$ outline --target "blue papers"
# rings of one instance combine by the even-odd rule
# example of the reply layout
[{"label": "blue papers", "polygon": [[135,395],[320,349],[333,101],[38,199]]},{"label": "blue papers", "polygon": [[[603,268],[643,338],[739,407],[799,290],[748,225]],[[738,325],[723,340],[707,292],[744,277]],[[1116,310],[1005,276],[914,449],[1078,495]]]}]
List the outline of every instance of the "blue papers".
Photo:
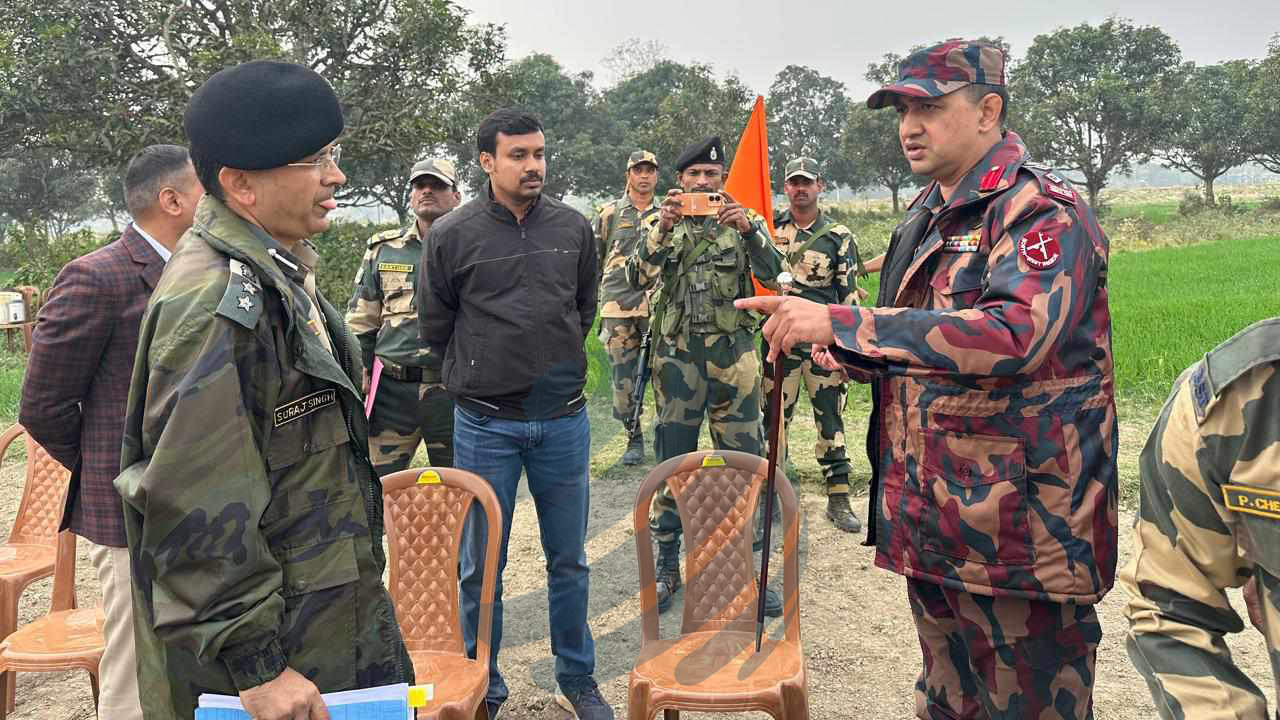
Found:
[{"label": "blue papers", "polygon": [[[403,683],[373,688],[322,694],[332,720],[412,720],[412,711],[408,705],[409,685]],[[237,696],[221,695],[206,693],[200,696],[194,720],[251,720]]]}]

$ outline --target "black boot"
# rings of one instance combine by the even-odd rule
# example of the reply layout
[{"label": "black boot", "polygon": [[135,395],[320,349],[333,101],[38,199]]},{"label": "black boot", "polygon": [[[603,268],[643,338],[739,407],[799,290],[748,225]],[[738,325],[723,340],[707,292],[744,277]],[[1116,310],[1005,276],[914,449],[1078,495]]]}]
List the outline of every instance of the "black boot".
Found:
[{"label": "black boot", "polygon": [[630,438],[628,446],[621,459],[624,466],[631,466],[638,465],[643,462],[644,454],[644,445],[643,434],[638,433]]},{"label": "black boot", "polygon": [[828,495],[828,503],[826,513],[827,518],[832,521],[837,529],[850,533],[858,533],[861,529],[861,521],[849,505],[849,497],[846,493]]},{"label": "black boot", "polygon": [[658,610],[660,614],[668,611],[672,604],[673,596],[682,586],[679,563],[680,540],[678,535],[674,540],[667,542],[658,542],[659,553],[656,563],[656,586],[658,601]]}]

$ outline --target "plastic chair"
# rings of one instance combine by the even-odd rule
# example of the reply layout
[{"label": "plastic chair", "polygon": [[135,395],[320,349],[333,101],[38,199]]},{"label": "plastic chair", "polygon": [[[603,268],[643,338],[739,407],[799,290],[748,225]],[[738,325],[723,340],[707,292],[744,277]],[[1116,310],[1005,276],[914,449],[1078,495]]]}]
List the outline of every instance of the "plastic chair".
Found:
[{"label": "plastic chair", "polygon": [[[652,469],[639,489],[633,518],[641,587],[642,647],[629,681],[628,715],[631,720],[652,720],[661,710],[667,720],[677,719],[681,709],[711,712],[765,711],[775,718],[793,720],[808,719],[807,674],[800,639],[797,505],[795,495],[781,470],[775,472],[775,489],[780,499],[784,526],[784,638],[765,637],[760,653],[754,652],[758,578],[752,554],[752,522],[768,471],[765,458],[734,451],[700,451],[671,458]],[[671,640],[660,639],[654,562],[648,511],[653,495],[664,481],[674,494],[689,550],[685,559],[684,611],[680,636]]]},{"label": "plastic chair", "polygon": [[[389,548],[390,580],[389,589],[418,683],[433,683],[434,697],[428,706],[419,709],[417,717],[447,720],[487,719],[484,699],[487,692],[493,605],[502,525],[500,505],[490,485],[478,475],[451,467],[402,470],[383,477],[384,518]],[[479,502],[487,520],[488,531],[477,636],[476,658],[472,661],[465,652],[460,609],[458,564],[463,527],[473,502]]]},{"label": "plastic chair", "polygon": [[[17,629],[17,615],[20,596],[31,583],[54,574],[58,544],[58,530],[71,474],[27,434],[22,426],[15,424],[0,435],[0,460],[18,436],[25,436],[27,457],[24,491],[8,541],[0,546],[0,639],[7,637]],[[14,709],[15,694],[13,684],[9,683],[5,697],[8,711]]]}]

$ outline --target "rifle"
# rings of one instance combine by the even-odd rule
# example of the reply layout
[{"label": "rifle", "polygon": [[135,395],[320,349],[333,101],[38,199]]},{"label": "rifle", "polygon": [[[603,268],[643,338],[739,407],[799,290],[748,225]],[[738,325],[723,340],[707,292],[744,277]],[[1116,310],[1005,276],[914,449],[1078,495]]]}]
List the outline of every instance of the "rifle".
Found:
[{"label": "rifle", "polygon": [[633,389],[631,395],[632,410],[626,421],[625,425],[629,438],[637,436],[641,431],[641,422],[645,389],[650,377],[650,361],[652,330],[651,328],[642,336],[636,373],[633,379]]}]

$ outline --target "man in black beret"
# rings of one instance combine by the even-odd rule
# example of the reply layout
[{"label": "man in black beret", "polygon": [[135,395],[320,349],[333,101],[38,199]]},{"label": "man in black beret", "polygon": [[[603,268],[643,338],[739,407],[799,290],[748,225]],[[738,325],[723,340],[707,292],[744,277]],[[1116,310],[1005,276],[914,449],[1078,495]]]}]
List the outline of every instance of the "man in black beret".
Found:
[{"label": "man in black beret", "polygon": [[117,488],[125,502],[126,530],[134,571],[134,602],[140,694],[146,719],[192,718],[199,693],[237,694],[254,720],[328,720],[319,693],[413,681],[413,672],[383,577],[381,487],[370,460],[360,384],[363,371],[359,349],[338,312],[316,290],[314,272],[318,257],[306,238],[327,228],[336,190],[345,182],[336,141],[345,126],[337,97],[325,79],[304,66],[272,61],[256,61],[222,70],[195,91],[183,116],[194,166],[207,193],[196,209],[194,224],[164,270],[143,318],[129,401]]},{"label": "man in black beret", "polygon": [[[647,289],[662,279],[650,305],[654,348],[653,383],[659,418],[655,436],[658,461],[696,450],[704,413],[708,418],[714,447],[763,455],[761,412],[761,362],[754,338],[759,316],[735,309],[734,299],[754,296],[752,276],[775,290],[784,260],[771,239],[762,217],[722,194],[726,156],[720,138],[712,136],[689,146],[674,163],[680,188],[669,191],[658,213],[645,217],[647,236],[627,262],[627,279],[636,289]],[[657,584],[660,613],[671,608],[673,593],[680,588],[679,557],[681,526],[676,501],[665,484],[654,497],[650,523],[659,545]],[[708,215],[684,215],[681,193],[708,193],[722,197],[723,207]],[[766,615],[781,615],[781,600],[771,589],[766,600]]]}]

